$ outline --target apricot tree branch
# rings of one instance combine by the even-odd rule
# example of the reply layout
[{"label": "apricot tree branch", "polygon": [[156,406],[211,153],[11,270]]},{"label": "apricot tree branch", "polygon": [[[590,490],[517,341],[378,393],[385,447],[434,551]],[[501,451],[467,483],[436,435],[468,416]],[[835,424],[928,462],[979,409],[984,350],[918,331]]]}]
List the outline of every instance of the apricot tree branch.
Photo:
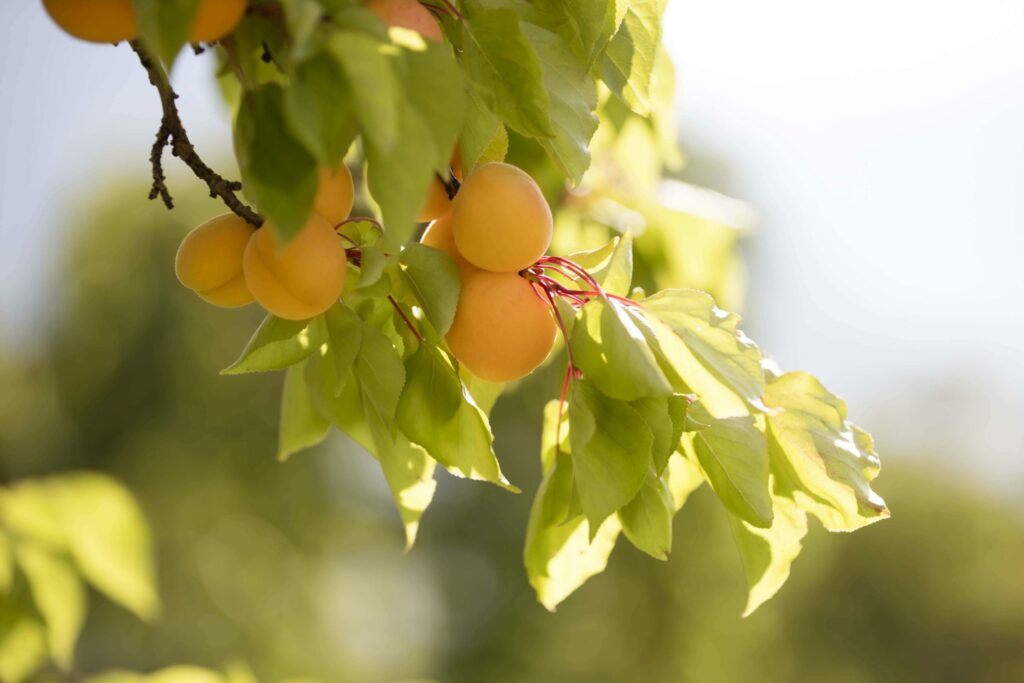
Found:
[{"label": "apricot tree branch", "polygon": [[177,95],[173,90],[165,72],[156,60],[151,56],[137,40],[129,43],[148,74],[150,82],[159,93],[163,115],[150,156],[153,178],[152,188],[149,195],[150,199],[160,197],[168,208],[173,208],[173,200],[168,190],[162,164],[163,148],[169,146],[173,155],[182,160],[198,178],[204,181],[208,187],[211,197],[220,198],[229,209],[252,225],[260,227],[264,219],[251,208],[239,199],[236,193],[243,188],[240,182],[225,179],[214,171],[201,159],[188,137],[176,106]]}]

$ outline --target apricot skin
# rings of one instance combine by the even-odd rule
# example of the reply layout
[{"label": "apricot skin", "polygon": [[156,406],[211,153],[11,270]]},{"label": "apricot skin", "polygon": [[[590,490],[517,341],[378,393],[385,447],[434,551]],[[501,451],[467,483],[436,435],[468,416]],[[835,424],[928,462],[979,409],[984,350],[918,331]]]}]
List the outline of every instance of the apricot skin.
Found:
[{"label": "apricot skin", "polygon": [[188,37],[191,43],[213,42],[233,32],[243,17],[246,8],[247,0],[201,0],[198,7],[196,17]]},{"label": "apricot skin", "polygon": [[86,41],[100,43],[115,43],[136,38],[138,31],[132,0],[44,0],[43,4],[50,17],[66,32],[75,37]]},{"label": "apricot skin", "polygon": [[466,277],[465,270],[477,270],[457,249],[451,229],[451,217],[450,213],[442,216],[433,221],[424,233],[420,241],[427,246],[446,252],[452,259],[458,267],[463,279]]},{"label": "apricot skin", "polygon": [[513,273],[527,268],[543,255],[550,243],[553,229],[553,220],[550,208],[539,187],[530,176],[515,166],[499,162],[491,162],[478,167],[464,182],[452,205],[452,229],[458,249],[474,266],[495,272]]},{"label": "apricot skin", "polygon": [[243,258],[243,270],[246,283],[258,303],[277,317],[293,320],[305,320],[324,312],[337,301],[343,289],[347,273],[347,258],[339,237],[329,223],[319,216],[313,215],[302,229],[282,248],[278,249],[278,241],[271,226],[265,225],[254,233],[246,246]]},{"label": "apricot skin", "polygon": [[349,216],[354,202],[354,186],[352,176],[346,165],[342,164],[336,171],[321,166],[318,176],[318,189],[314,204],[314,212],[333,226],[339,224]]},{"label": "apricot skin", "polygon": [[529,282],[515,273],[496,273],[475,269],[464,277],[455,319],[446,337],[447,344],[455,357],[473,373],[482,379],[495,382],[511,381],[526,376],[544,361],[553,346],[557,327],[547,304],[541,300]]},{"label": "apricot skin", "polygon": [[[432,181],[423,205],[417,218],[417,222],[427,222],[435,220],[450,212],[453,200],[448,195],[447,190],[441,180],[435,176]],[[461,182],[463,178],[461,161],[458,146],[456,145],[450,160],[450,169],[456,179]]]},{"label": "apricot skin", "polygon": [[443,36],[440,27],[432,14],[416,0],[369,0],[366,4],[367,8],[381,20],[387,27],[399,27],[409,29],[420,33],[424,38],[436,42],[442,42]]},{"label": "apricot skin", "polygon": [[175,261],[175,271],[179,281],[209,303],[223,307],[238,307],[251,303],[254,299],[245,282],[242,265],[243,253],[256,229],[234,214],[225,214],[200,225],[188,234],[179,247]]}]

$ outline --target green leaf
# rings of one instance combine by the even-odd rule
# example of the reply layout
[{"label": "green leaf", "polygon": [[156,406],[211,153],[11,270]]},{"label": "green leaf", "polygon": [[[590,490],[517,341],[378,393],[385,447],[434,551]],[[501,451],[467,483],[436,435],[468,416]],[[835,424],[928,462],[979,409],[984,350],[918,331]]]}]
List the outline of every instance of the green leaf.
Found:
[{"label": "green leaf", "polygon": [[543,67],[543,84],[550,98],[550,116],[552,124],[553,137],[542,139],[541,144],[549,154],[565,172],[574,185],[580,182],[591,162],[589,145],[599,123],[594,111],[597,105],[597,88],[586,67],[559,35],[530,24],[523,24],[523,32],[532,45]]},{"label": "green leaf", "polygon": [[103,673],[87,678],[85,683],[226,683],[225,677],[217,672],[193,666],[173,666],[147,674],[141,674],[133,672],[116,670]]},{"label": "green leaf", "polygon": [[550,116],[550,99],[544,83],[543,69],[537,54],[523,33],[517,13],[510,9],[484,9],[477,0],[462,3],[468,21],[463,22],[463,51],[461,56],[463,67],[477,94],[489,109],[497,113],[508,126],[525,136],[539,138],[553,137],[554,132]]},{"label": "green leaf", "polygon": [[186,42],[198,11],[200,0],[134,0],[134,10],[140,33],[140,37],[147,48],[159,58],[170,68],[179,52]]},{"label": "green leaf", "polygon": [[601,56],[618,28],[628,5],[625,0],[560,0],[560,4],[564,5],[566,14],[574,29],[580,43],[581,52],[585,55],[585,66],[588,73]]},{"label": "green leaf", "polygon": [[443,337],[449,330],[454,319],[461,286],[461,282],[457,266],[447,253],[419,243],[412,243],[405,246],[400,257],[404,279],[425,313],[427,318],[439,337]]},{"label": "green leaf", "polygon": [[336,59],[347,81],[352,100],[349,110],[356,118],[368,146],[384,151],[390,151],[399,144],[399,116],[402,91],[392,56],[394,50],[391,46],[364,33],[352,31],[336,31],[327,39],[326,48]]},{"label": "green leaf", "polygon": [[287,320],[268,315],[261,323],[248,342],[237,360],[220,372],[224,375],[234,375],[255,372],[277,371],[302,362],[324,341],[323,322],[318,318],[306,321]]},{"label": "green leaf", "polygon": [[327,333],[327,344],[329,353],[333,355],[336,382],[334,392],[339,395],[344,384],[348,380],[357,357],[361,349],[364,323],[354,311],[343,303],[339,302],[330,308],[324,315],[324,320]]},{"label": "green leaf", "polygon": [[393,426],[399,400],[405,380],[405,370],[400,356],[390,340],[381,332],[371,325],[363,323],[360,347],[354,366],[354,374],[357,379],[367,418],[371,423],[378,421],[389,428]]},{"label": "green leaf", "polygon": [[693,445],[697,458],[712,488],[728,509],[744,520],[758,527],[766,528],[771,525],[773,513],[769,485],[769,464],[766,439],[752,416],[715,419],[699,413],[696,406],[691,406],[689,418],[698,429],[693,438]]},{"label": "green leaf", "polygon": [[0,516],[5,526],[17,535],[31,540],[54,551],[65,551],[68,546],[67,532],[62,511],[54,494],[54,486],[51,479],[25,479],[7,488],[0,488]]},{"label": "green leaf", "polygon": [[59,477],[60,488],[57,492],[62,507],[69,540],[71,557],[85,578],[95,587],[109,598],[145,620],[152,620],[160,610],[160,601],[157,593],[152,545],[146,520],[135,499],[123,485],[105,475],[83,472]]},{"label": "green leaf", "polygon": [[629,0],[629,7],[618,29],[608,45],[603,62],[603,79],[610,89],[638,114],[645,115],[651,112],[650,85],[661,37],[661,17],[666,0]]},{"label": "green leaf", "polygon": [[467,96],[463,125],[459,135],[459,147],[463,171],[467,175],[479,165],[488,161],[503,161],[508,148],[508,134],[497,116],[487,107],[474,92],[470,91]]},{"label": "green leaf", "polygon": [[[557,423],[558,401],[550,401],[545,408],[542,456],[545,474],[531,508],[524,551],[524,562],[530,583],[535,590],[539,601],[551,611],[589,578],[603,571],[619,534],[620,526],[616,516],[608,517],[591,539],[588,522],[584,517],[579,516],[567,521],[565,519],[572,493],[573,470],[568,441],[567,421],[563,419],[559,429]],[[561,445],[556,449],[556,430]]]},{"label": "green leaf", "polygon": [[729,519],[740,554],[749,586],[748,602],[742,616],[747,617],[778,591],[788,578],[791,564],[802,548],[801,541],[807,532],[806,514],[790,500],[783,498],[774,498],[775,518],[770,528],[764,529],[755,527],[730,514]]},{"label": "green leaf", "polygon": [[672,289],[663,291],[643,300],[637,317],[644,319],[655,340],[654,344],[668,369],[685,385],[677,388],[688,389],[698,395],[706,409],[715,417],[731,417],[749,414],[751,408],[763,410],[764,379],[760,351],[738,328],[739,316],[718,309],[709,295],[695,290]]},{"label": "green leaf", "polygon": [[604,393],[611,397],[628,401],[650,396],[667,396],[672,394],[672,390],[644,336],[622,304],[614,300],[599,297],[592,300],[580,309],[570,340],[575,363],[587,379],[593,382]]},{"label": "green leaf", "polygon": [[75,645],[86,615],[86,591],[74,570],[67,561],[49,553],[30,543],[22,543],[16,550],[17,560],[28,581],[33,600],[46,625],[46,636],[51,657],[62,669],[69,669],[72,664]]},{"label": "green leaf", "polygon": [[0,681],[7,683],[21,683],[28,678],[43,664],[47,653],[46,634],[43,625],[7,596],[0,594]]},{"label": "green leaf", "polygon": [[631,405],[641,417],[653,435],[653,442],[651,451],[652,457],[652,466],[655,472],[659,474],[665,469],[670,456],[678,447],[678,436],[673,440],[673,436],[677,434],[669,408],[669,398],[662,398],[649,397],[631,402]]},{"label": "green leaf", "polygon": [[241,101],[234,128],[234,146],[246,195],[251,198],[266,217],[282,243],[286,242],[304,226],[311,213],[318,186],[317,163],[304,144],[290,131],[285,112],[284,87],[271,83],[246,92]]},{"label": "green leaf", "polygon": [[772,468],[780,494],[792,497],[800,507],[815,515],[829,531],[851,531],[889,516],[885,502],[871,489],[870,482],[878,475],[880,464],[869,436],[847,420],[847,406],[812,376],[802,372],[790,372],[770,381],[766,395],[766,403],[776,410],[767,416]]},{"label": "green leaf", "polygon": [[705,482],[705,478],[699,467],[693,461],[696,457],[677,452],[671,456],[664,475],[672,495],[674,508],[677,512],[683,507],[690,494],[698,488]]},{"label": "green leaf", "polygon": [[291,455],[318,444],[326,438],[330,428],[330,422],[320,414],[316,407],[306,382],[306,370],[304,364],[290,366],[286,372],[282,394],[277,459],[282,462],[288,459]]},{"label": "green leaf", "polygon": [[627,504],[639,491],[651,466],[651,453],[654,437],[642,416],[628,403],[603,395],[592,382],[582,378],[574,383],[568,408],[575,480],[582,508],[593,530],[597,528],[607,517]]},{"label": "green leaf", "polygon": [[406,541],[406,552],[412,548],[416,540],[420,519],[432,500],[436,487],[433,476],[435,463],[423,448],[410,442],[405,436],[399,433],[393,441],[389,437],[377,439],[378,456],[389,487],[394,497],[404,526]]},{"label": "green leaf", "polygon": [[452,363],[438,348],[427,344],[422,344],[406,361],[406,381],[398,407],[397,418],[400,430],[414,443],[423,447],[431,457],[457,476],[491,482],[517,493],[517,488],[510,485],[502,473],[493,448],[493,438],[487,418],[463,386]]},{"label": "green leaf", "polygon": [[625,535],[635,547],[657,559],[667,560],[672,544],[672,520],[675,510],[671,488],[659,477],[648,476],[636,497],[617,513]]},{"label": "green leaf", "polygon": [[321,164],[334,168],[340,164],[357,133],[357,126],[353,109],[353,96],[336,56],[328,51],[320,51],[296,64],[291,69],[289,85],[286,89],[286,110],[295,133]]},{"label": "green leaf", "polygon": [[7,593],[10,591],[14,578],[14,562],[13,551],[10,538],[4,534],[0,534],[0,594]]}]

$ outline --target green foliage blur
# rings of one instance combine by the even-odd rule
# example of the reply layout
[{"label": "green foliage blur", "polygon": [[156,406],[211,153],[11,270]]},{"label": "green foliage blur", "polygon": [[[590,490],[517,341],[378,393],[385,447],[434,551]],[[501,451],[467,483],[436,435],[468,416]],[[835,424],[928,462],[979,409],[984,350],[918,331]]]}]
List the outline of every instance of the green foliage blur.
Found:
[{"label": "green foliage blur", "polygon": [[520,559],[530,502],[541,473],[537,455],[543,405],[561,382],[557,367],[538,373],[499,400],[492,415],[498,454],[508,478],[525,491],[520,495],[439,473],[439,493],[423,520],[417,546],[405,555],[402,527],[378,466],[341,435],[283,465],[274,460],[281,375],[220,376],[263,316],[255,307],[230,312],[205,305],[174,281],[173,253],[188,228],[223,210],[211,200],[180,196],[174,213],[142,200],[145,188],[120,186],[75,212],[74,226],[65,236],[52,323],[31,348],[0,350],[0,463],[5,484],[52,473],[86,470],[108,473],[135,494],[152,529],[162,611],[148,624],[94,591],[75,654],[75,678],[45,668],[32,680],[63,681],[114,669],[145,671],[180,665],[253,672],[255,680],[508,682],[773,681],[1024,681],[1024,516],[1020,507],[994,501],[955,478],[889,458],[885,491],[899,502],[898,516],[884,524],[828,539],[816,524],[788,583],[773,601],[743,621],[744,581],[725,515],[705,486],[677,517],[673,553],[666,563],[655,562],[623,542],[607,568],[551,614],[536,602]]}]

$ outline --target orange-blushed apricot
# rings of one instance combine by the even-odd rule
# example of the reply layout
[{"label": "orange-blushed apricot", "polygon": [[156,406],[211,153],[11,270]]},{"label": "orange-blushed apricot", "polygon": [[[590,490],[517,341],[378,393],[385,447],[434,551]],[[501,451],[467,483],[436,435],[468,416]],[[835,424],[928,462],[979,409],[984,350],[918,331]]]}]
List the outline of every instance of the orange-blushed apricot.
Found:
[{"label": "orange-blushed apricot", "polygon": [[417,0],[367,0],[366,7],[388,27],[399,27],[415,31],[427,39],[436,42],[442,42],[443,36],[439,25],[432,14]]},{"label": "orange-blushed apricot", "polygon": [[266,224],[252,235],[243,255],[243,270],[246,282],[257,302],[276,317],[294,320],[304,320],[323,313],[337,301],[343,290],[347,273],[347,257],[338,235],[326,220],[314,213],[305,225],[288,243],[281,247],[271,226]]},{"label": "orange-blushed apricot", "polygon": [[243,274],[243,254],[256,229],[235,214],[225,214],[212,219],[198,226],[187,235],[179,247],[175,261],[175,272],[180,282],[210,303],[223,307],[238,307],[252,302],[254,298],[247,286]]},{"label": "orange-blushed apricot", "polygon": [[71,35],[82,40],[99,43],[115,43],[136,38],[138,31],[132,0],[44,0],[43,4],[47,12],[57,25]]},{"label": "orange-blushed apricot", "polygon": [[320,168],[318,174],[318,188],[314,203],[314,212],[334,226],[346,219],[350,214],[354,201],[354,186],[351,173],[345,164],[341,164],[335,171],[325,167]]},{"label": "orange-blushed apricot", "polygon": [[511,381],[526,376],[544,361],[553,346],[557,327],[547,303],[540,298],[530,283],[516,273],[497,273],[474,269],[465,274],[453,324],[446,336],[448,346],[457,359],[473,373],[482,379],[495,382]]},{"label": "orange-blushed apricot", "polygon": [[453,260],[465,279],[465,271],[476,269],[457,249],[451,229],[451,215],[448,213],[438,218],[431,223],[422,236],[420,241],[427,246],[446,252]]},{"label": "orange-blushed apricot", "polygon": [[189,41],[193,43],[212,42],[222,38],[233,32],[243,17],[246,8],[247,0],[200,0],[196,16],[189,34]]},{"label": "orange-blushed apricot", "polygon": [[[441,179],[435,176],[432,181],[422,207],[417,218],[418,222],[428,222],[436,219],[451,211],[453,201],[448,195],[447,189]],[[458,145],[455,145],[450,161],[450,169],[455,178],[461,182],[463,178],[462,168]]]},{"label": "orange-blushed apricot", "polygon": [[553,226],[551,210],[538,185],[527,173],[512,165],[500,162],[482,164],[466,178],[454,200],[452,207],[452,229],[458,249],[474,266],[495,272],[517,272],[530,266],[545,252],[551,241]]}]

